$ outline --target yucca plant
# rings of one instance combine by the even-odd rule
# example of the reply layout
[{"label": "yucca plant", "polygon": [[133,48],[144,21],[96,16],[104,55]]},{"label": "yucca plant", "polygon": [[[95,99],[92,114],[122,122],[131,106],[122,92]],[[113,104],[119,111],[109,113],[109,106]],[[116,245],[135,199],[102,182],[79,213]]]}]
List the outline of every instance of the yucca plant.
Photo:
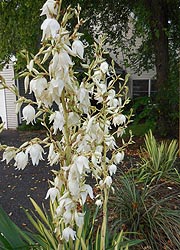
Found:
[{"label": "yucca plant", "polygon": [[[46,212],[45,208],[41,208],[32,198],[31,200],[33,205],[36,212],[37,213],[25,211],[28,218],[32,224],[35,229],[37,233],[32,235],[33,240],[36,241],[41,250],[57,250],[60,245],[55,235],[55,226],[53,223],[53,219],[52,217],[56,208],[56,203],[50,203],[50,211]],[[72,246],[71,241],[66,242],[62,242],[60,249],[67,250],[73,249],[76,250],[99,250],[101,242],[101,228],[97,222],[98,209],[99,210],[98,206],[94,207],[90,203],[90,207],[86,207],[85,211],[85,215],[84,226],[77,228],[77,236]],[[113,231],[113,234],[107,231],[106,240],[106,249],[121,250],[126,250],[133,249],[133,247],[142,241],[138,239],[128,239],[128,233],[123,231],[124,230],[120,230],[115,233]],[[64,226],[63,220],[59,226],[59,228],[61,231],[64,229],[65,225]]]},{"label": "yucca plant", "polygon": [[177,157],[178,151],[178,144],[176,140],[173,140],[168,143],[163,141],[159,143],[156,140],[152,133],[152,131],[149,131],[149,133],[145,135],[145,148],[143,148],[141,156],[141,165],[139,170],[138,171],[140,170],[139,179],[143,180],[144,179],[149,179],[150,182],[162,180],[179,182],[180,180],[174,165]]},{"label": "yucca plant", "polygon": [[142,247],[149,247],[148,249],[158,250],[161,249],[179,249],[180,235],[180,210],[177,206],[177,198],[180,193],[179,191],[175,191],[168,189],[166,183],[156,184],[154,186],[136,182],[136,176],[132,174],[122,174],[121,178],[117,178],[115,194],[111,199],[111,203],[115,216],[114,223],[114,228],[121,230],[122,228],[130,232],[138,232],[130,236],[133,238],[146,239],[136,248],[134,245],[134,249],[146,249]]}]

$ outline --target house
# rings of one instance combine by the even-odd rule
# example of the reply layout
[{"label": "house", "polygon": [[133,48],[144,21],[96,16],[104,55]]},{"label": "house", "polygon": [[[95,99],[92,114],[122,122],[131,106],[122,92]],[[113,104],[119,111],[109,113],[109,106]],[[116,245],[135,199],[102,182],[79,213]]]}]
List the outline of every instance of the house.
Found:
[{"label": "house", "polygon": [[[0,89],[0,115],[2,120],[4,124],[4,128],[9,129],[16,129],[18,125],[18,118],[16,112],[15,113],[16,107],[16,97],[12,92],[7,89]],[[0,70],[0,75],[4,78],[8,86],[13,86],[11,85],[15,84],[14,75],[14,71],[13,62],[11,62],[5,66],[1,72]]]},{"label": "house", "polygon": [[[157,92],[156,85],[156,71],[155,66],[151,69],[147,71],[143,71],[141,74],[135,73],[135,71],[131,68],[126,66],[125,60],[126,61],[128,61],[131,65],[132,63],[127,56],[126,56],[121,48],[117,49],[117,48],[112,50],[111,46],[108,42],[105,47],[109,52],[111,57],[116,63],[121,68],[127,73],[130,75],[128,83],[129,90],[129,94],[131,98],[135,98],[145,96],[151,97],[150,96]],[[129,41],[133,35],[133,31],[134,27],[133,25],[133,21],[130,17],[129,22],[129,26],[128,33],[124,34],[124,43],[127,47],[128,48],[135,53],[138,53],[137,50],[143,44],[143,40],[140,38],[136,38],[135,44],[134,47],[130,48]]]}]

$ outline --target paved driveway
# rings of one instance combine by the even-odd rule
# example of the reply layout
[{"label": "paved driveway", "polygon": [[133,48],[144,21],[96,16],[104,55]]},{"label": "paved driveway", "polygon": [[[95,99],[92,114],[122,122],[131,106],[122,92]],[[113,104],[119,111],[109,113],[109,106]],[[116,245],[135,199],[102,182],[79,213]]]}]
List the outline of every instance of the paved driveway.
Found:
[{"label": "paved driveway", "polygon": [[[51,174],[51,168],[47,165],[46,161],[41,161],[39,166],[33,166],[30,162],[24,170],[15,170],[14,163],[12,160],[8,166],[7,166],[5,162],[2,162],[2,152],[0,152],[0,204],[4,209],[10,216],[13,221],[21,228],[28,224],[29,227],[28,221],[24,212],[22,208],[32,208],[31,201],[30,203],[29,197],[32,197],[40,206],[42,202],[45,202],[44,198],[46,194],[48,187],[48,179],[52,179]],[[32,138],[36,137],[43,136],[43,132],[40,131],[36,132],[22,132],[7,130],[0,134],[0,143],[3,144],[19,146],[24,142]]]}]

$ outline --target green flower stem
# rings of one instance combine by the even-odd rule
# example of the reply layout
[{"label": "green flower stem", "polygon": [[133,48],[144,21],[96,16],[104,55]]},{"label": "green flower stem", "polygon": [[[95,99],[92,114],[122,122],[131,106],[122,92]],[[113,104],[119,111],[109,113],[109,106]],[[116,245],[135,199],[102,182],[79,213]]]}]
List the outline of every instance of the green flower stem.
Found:
[{"label": "green flower stem", "polygon": [[106,248],[106,239],[107,223],[107,211],[108,195],[108,190],[106,186],[103,190],[104,194],[103,209],[103,218],[101,231],[101,235],[100,250],[105,250]]},{"label": "green flower stem", "polygon": [[[106,244],[106,240],[107,222],[107,213],[108,195],[108,188],[106,184],[105,187],[103,189],[103,199],[104,197],[103,204],[103,218],[101,232],[100,250],[105,250]],[[103,144],[103,162],[104,162],[103,166],[103,170],[104,178],[106,178],[107,174],[106,158],[107,150],[107,146],[105,142]],[[106,113],[106,106],[104,102],[103,106],[102,111],[104,123],[104,129],[105,131],[105,126],[107,118]]]},{"label": "green flower stem", "polygon": [[64,135],[66,147],[65,152],[65,156],[66,160],[65,158],[66,164],[67,166],[70,165],[71,161],[71,147],[70,138],[69,140],[70,136],[69,136],[70,132],[68,126],[68,111],[66,106],[65,91],[64,89],[62,92],[61,99],[61,101],[64,113],[64,122],[65,120],[64,127]]}]

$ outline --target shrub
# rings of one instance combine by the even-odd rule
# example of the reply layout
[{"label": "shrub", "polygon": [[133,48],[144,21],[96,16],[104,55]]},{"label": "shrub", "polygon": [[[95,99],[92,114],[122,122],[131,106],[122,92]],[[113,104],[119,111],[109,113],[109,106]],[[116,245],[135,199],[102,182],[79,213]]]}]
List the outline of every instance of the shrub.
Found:
[{"label": "shrub", "polygon": [[153,131],[155,130],[157,123],[157,109],[156,105],[153,100],[149,97],[145,97],[147,96],[143,97],[139,97],[132,100],[131,100],[130,104],[126,107],[127,111],[129,108],[132,108],[134,116],[134,118],[133,122],[129,127],[132,131],[135,136],[144,136],[144,134],[148,132],[151,129]]},{"label": "shrub", "polygon": [[113,211],[116,216],[114,220],[114,228],[119,230],[123,229],[129,232],[137,232],[137,234],[130,235],[132,236],[130,237],[144,239],[146,240],[138,246],[133,249],[151,249],[155,250],[164,249],[179,249],[180,235],[180,211],[177,207],[177,198],[180,193],[178,187],[178,191],[169,190],[166,183],[157,184],[153,186],[146,185],[146,183],[137,184],[136,180],[136,176],[133,174],[122,174],[122,176],[116,180],[116,187],[114,195],[111,200],[111,203]]}]

